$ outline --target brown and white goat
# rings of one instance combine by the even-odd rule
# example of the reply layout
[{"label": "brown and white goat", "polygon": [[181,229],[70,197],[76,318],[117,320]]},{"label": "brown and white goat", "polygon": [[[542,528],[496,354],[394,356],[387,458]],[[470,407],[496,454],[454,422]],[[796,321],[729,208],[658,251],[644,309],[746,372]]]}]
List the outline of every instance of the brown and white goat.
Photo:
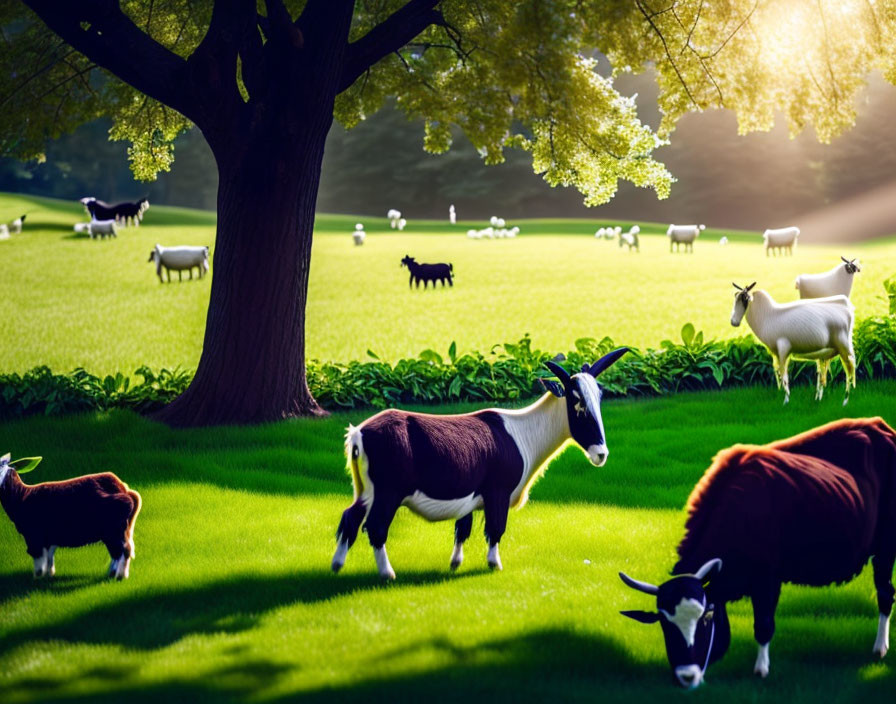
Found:
[{"label": "brown and white goat", "polygon": [[450,567],[455,570],[463,561],[463,545],[471,531],[473,510],[484,509],[489,567],[501,570],[498,545],[505,530],[509,508],[524,505],[530,488],[550,460],[570,439],[578,443],[594,466],[603,466],[608,453],[600,410],[601,392],[595,378],[628,350],[621,347],[571,376],[552,361],[546,364],[562,383],[541,380],[548,392],[532,405],[518,410],[490,409],[459,415],[432,415],[389,409],[369,418],[357,427],[349,427],[346,439],[346,453],[354,488],[354,503],[344,511],[337,532],[337,548],[331,564],[334,571],[341,569],[364,521],[380,575],[388,580],[396,577],[384,549],[389,527],[399,507],[405,506],[429,521],[455,519],[455,544]]},{"label": "brown and white goat", "polygon": [[111,473],[92,474],[67,480],[28,485],[23,482],[7,454],[0,459],[0,503],[20,534],[24,537],[28,554],[34,559],[34,577],[55,575],[54,553],[58,547],[78,547],[98,542],[104,543],[112,559],[107,575],[120,580],[128,577],[130,562],[134,555],[134,524],[141,507],[141,496]]},{"label": "brown and white goat", "polygon": [[731,640],[726,604],[750,595],[754,614],[754,633],[759,649],[753,672],[765,678],[769,671],[769,645],[775,630],[775,615],[782,583],[818,586],[848,582],[871,560],[879,612],[878,631],[872,652],[882,658],[889,648],[889,624],[894,598],[892,577],[896,553],[896,432],[880,418],[838,420],[796,436],[762,446],[736,445],[719,453],[689,497],[685,536],[678,546],[679,561],[672,570],[672,578],[658,586],[619,575],[628,586],[656,597],[657,611],[622,611],[624,615],[644,623],[661,623],[669,661],[676,679],[688,689],[700,684],[708,665],[723,657]]}]

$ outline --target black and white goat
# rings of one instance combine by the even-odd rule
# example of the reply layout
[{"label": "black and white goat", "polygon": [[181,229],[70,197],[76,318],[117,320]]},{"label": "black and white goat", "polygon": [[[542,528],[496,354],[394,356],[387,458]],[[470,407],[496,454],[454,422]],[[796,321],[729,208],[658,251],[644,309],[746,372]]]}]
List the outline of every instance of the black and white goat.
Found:
[{"label": "black and white goat", "polygon": [[505,529],[509,508],[523,506],[534,481],[542,474],[552,457],[571,440],[577,442],[594,466],[603,466],[609,454],[600,409],[601,391],[595,378],[628,351],[620,347],[571,377],[563,368],[551,362],[545,363],[561,382],[541,380],[548,392],[531,405],[518,410],[490,409],[459,415],[433,415],[386,409],[355,427],[349,426],[346,438],[346,453],[354,489],[354,502],[344,512],[337,531],[337,548],[331,564],[334,571],[340,571],[364,521],[380,575],[390,580],[396,577],[384,549],[389,527],[400,505],[430,521],[455,519],[455,543],[450,565],[455,570],[463,561],[463,545],[471,532],[473,510],[484,509],[489,567],[502,569],[498,546]]},{"label": "black and white goat", "polygon": [[120,580],[128,577],[130,562],[134,555],[134,524],[141,507],[141,496],[111,473],[93,474],[62,481],[26,485],[18,475],[34,468],[41,458],[28,458],[27,466],[20,466],[26,460],[10,461],[10,454],[0,457],[0,503],[20,534],[24,537],[28,554],[33,558],[35,578],[55,575],[54,555],[57,547],[78,547],[98,542],[104,543],[112,559],[107,575]]},{"label": "black and white goat", "polygon": [[136,202],[124,202],[112,205],[92,197],[85,197],[80,200],[93,220],[115,220],[126,225],[132,224],[138,226],[145,212],[149,207],[149,202],[147,198],[143,198]]}]

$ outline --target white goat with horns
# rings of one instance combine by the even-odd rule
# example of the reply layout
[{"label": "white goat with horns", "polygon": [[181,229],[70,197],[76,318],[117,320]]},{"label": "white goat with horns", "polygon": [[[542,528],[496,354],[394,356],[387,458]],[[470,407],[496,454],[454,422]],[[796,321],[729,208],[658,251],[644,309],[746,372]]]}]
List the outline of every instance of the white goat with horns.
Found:
[{"label": "white goat with horns", "polygon": [[855,273],[862,271],[855,259],[849,260],[841,256],[842,262],[829,271],[818,274],[802,274],[795,279],[795,288],[800,291],[800,299],[825,297],[837,295],[850,295]]},{"label": "white goat with horns", "polygon": [[736,289],[734,306],[731,317],[731,325],[738,327],[745,314],[751,329],[772,354],[778,386],[785,391],[785,404],[789,402],[789,388],[788,365],[791,357],[815,361],[817,366],[816,400],[821,400],[826,384],[830,361],[837,356],[841,357],[846,377],[846,392],[843,403],[848,403],[850,386],[855,386],[855,355],[852,338],[854,319],[854,307],[846,296],[840,295],[779,304],[764,290],[753,291],[756,281],[744,288],[733,284]]}]

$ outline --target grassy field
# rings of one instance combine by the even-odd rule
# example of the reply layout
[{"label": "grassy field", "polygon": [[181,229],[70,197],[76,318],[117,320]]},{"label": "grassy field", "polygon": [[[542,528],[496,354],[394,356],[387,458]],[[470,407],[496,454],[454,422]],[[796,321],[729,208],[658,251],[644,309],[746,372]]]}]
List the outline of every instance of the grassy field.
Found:
[{"label": "grassy field", "polygon": [[[310,358],[339,361],[364,358],[368,349],[389,360],[416,355],[427,347],[443,353],[456,340],[459,352],[490,349],[496,342],[515,341],[529,331],[537,348],[555,351],[570,350],[576,338],[609,336],[621,344],[656,347],[664,338],[677,339],[683,323],[692,322],[709,337],[725,337],[746,332],[729,326],[733,281],[743,284],[755,280],[781,301],[794,298],[793,279],[800,272],[828,270],[844,254],[861,257],[864,267],[855,284],[853,296],[859,318],[886,311],[881,281],[895,272],[896,243],[892,239],[842,248],[800,246],[793,257],[765,258],[758,234],[707,230],[697,242],[694,255],[669,255],[665,236],[644,234],[640,256],[591,236],[601,221],[520,221],[522,236],[515,240],[471,241],[464,234],[469,225],[412,221],[404,233],[390,231],[384,218],[361,218],[370,234],[364,247],[353,247],[349,234],[359,217],[320,215],[316,228],[308,306],[307,347]],[[201,348],[210,280],[160,286],[147,259],[153,244],[209,244],[214,255],[214,216],[209,213],[152,206],[141,228],[126,229],[117,240],[95,241],[72,233],[72,223],[86,219],[79,204],[0,194],[0,223],[28,211],[25,233],[0,243],[4,274],[0,282],[0,312],[9,342],[0,347],[0,370],[21,372],[42,363],[61,373],[80,365],[95,373],[131,372],[139,366],[195,368]],[[452,261],[457,280],[453,289],[409,291],[400,260],[407,252],[421,261]],[[727,248],[717,245],[721,233],[732,239]],[[644,226],[644,231],[658,233],[660,226]]]},{"label": "grassy field", "polygon": [[[893,653],[881,664],[870,657],[877,621],[870,570],[847,586],[824,589],[784,587],[768,681],[751,676],[755,652],[749,603],[732,607],[733,647],[697,692],[685,693],[670,682],[659,629],[634,623],[617,614],[623,608],[649,608],[649,599],[624,587],[615,575],[621,569],[646,580],[663,580],[682,532],[684,500],[716,451],[736,441],[763,442],[805,429],[845,414],[834,396],[817,405],[801,393],[785,409],[772,389],[749,389],[647,400],[607,402],[603,409],[611,456],[605,468],[593,469],[576,448],[568,448],[534,490],[529,505],[511,515],[502,549],[505,571],[487,572],[479,518],[460,572],[447,572],[452,539],[451,523],[428,524],[400,510],[390,535],[389,552],[399,580],[380,585],[369,546],[362,535],[340,576],[328,572],[336,523],[352,492],[342,459],[342,432],[364,414],[341,414],[256,428],[172,431],[127,413],[21,421],[0,426],[0,449],[46,457],[32,482],[111,468],[142,493],[145,505],[136,527],[137,554],[129,582],[109,583],[101,578],[108,561],[101,546],[59,551],[54,582],[33,582],[22,540],[5,517],[0,520],[0,694],[2,702],[166,702],[625,701],[816,702],[883,701],[896,691]],[[896,383],[871,381],[860,386],[847,410],[851,416],[880,414],[896,424]]]}]

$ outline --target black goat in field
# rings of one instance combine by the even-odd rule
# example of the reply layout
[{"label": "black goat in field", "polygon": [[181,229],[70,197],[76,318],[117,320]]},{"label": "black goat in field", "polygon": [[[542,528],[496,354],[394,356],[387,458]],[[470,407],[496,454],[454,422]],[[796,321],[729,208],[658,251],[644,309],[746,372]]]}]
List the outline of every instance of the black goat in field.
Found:
[{"label": "black goat in field", "polygon": [[105,202],[92,197],[87,197],[80,200],[93,220],[114,220],[119,221],[126,225],[131,224],[137,226],[139,225],[144,213],[149,207],[148,198],[143,198],[136,202],[123,202],[115,205],[111,205]]},{"label": "black goat in field", "polygon": [[441,281],[444,288],[446,279],[448,284],[453,287],[453,264],[449,263],[441,263],[433,264],[417,263],[415,258],[406,255],[401,261],[401,266],[407,266],[410,272],[409,287],[413,287],[414,282],[419,289],[419,283],[423,280],[425,290],[429,281],[432,281],[434,288],[437,281]]}]

